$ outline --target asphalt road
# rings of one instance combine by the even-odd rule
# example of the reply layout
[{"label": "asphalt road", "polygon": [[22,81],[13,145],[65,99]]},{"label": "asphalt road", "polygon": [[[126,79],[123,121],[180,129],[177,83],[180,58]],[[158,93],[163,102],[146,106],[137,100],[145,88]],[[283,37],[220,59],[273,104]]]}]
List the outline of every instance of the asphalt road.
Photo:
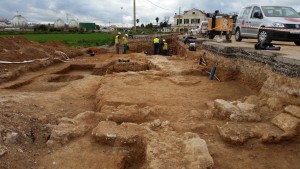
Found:
[{"label": "asphalt road", "polygon": [[[279,52],[284,54],[287,55],[292,58],[299,59],[300,61],[300,46],[295,45],[294,42],[286,42],[276,41],[272,41],[272,43],[275,47],[279,47],[281,48],[280,51],[273,51],[275,52]],[[242,42],[236,42],[234,39],[234,37],[232,37],[232,43],[228,43],[228,46],[232,46],[249,47],[253,47],[254,49],[254,45],[258,42],[257,41],[256,39],[243,39]]]}]

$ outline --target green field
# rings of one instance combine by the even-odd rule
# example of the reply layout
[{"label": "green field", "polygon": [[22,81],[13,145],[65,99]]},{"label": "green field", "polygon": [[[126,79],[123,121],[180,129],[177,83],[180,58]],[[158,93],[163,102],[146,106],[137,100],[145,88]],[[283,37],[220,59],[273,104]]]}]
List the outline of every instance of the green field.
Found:
[{"label": "green field", "polygon": [[0,34],[0,36],[23,36],[32,41],[43,43],[51,41],[56,41],[61,42],[69,46],[76,46],[89,47],[93,46],[112,45],[113,43],[113,34],[99,33],[44,33],[46,34],[31,33],[25,34],[27,33],[17,34],[12,34],[7,33],[3,34]]}]

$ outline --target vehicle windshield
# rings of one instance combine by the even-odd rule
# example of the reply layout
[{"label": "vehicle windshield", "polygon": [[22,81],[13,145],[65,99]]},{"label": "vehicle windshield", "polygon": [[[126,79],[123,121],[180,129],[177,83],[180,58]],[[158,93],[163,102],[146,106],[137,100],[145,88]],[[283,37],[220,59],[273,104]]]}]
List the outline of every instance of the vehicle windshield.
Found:
[{"label": "vehicle windshield", "polygon": [[262,6],[262,9],[265,15],[265,16],[270,17],[281,17],[296,18],[300,18],[300,16],[294,9],[290,7],[274,6]]}]

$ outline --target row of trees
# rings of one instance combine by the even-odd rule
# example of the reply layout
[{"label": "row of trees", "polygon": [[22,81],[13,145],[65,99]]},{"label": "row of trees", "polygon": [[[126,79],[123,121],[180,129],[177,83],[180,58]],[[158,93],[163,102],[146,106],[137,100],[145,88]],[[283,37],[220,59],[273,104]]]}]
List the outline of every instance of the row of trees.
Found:
[{"label": "row of trees", "polygon": [[[84,32],[84,30],[83,29],[75,28],[69,28],[66,26],[63,28],[55,28],[49,24],[47,25],[41,24],[43,25],[35,25],[34,27],[34,31],[38,31],[47,32],[45,31],[54,32],[58,32],[67,31],[65,30],[72,32]],[[156,25],[153,25],[152,23],[146,24],[148,25],[143,24],[139,25],[141,26],[139,27],[144,29],[144,28],[148,29],[157,28],[170,27],[169,21],[170,17],[166,16],[165,16],[162,22],[159,23],[159,17],[157,17],[155,18],[156,22]],[[96,25],[96,29],[99,30],[100,28],[100,26],[98,25]],[[138,19],[136,19],[137,24],[139,24],[140,20]]]},{"label": "row of trees", "polygon": [[[171,26],[169,25],[169,21],[170,17],[165,16],[163,22],[162,22],[159,23],[159,19],[159,17],[157,17],[155,18],[157,25],[156,23],[156,27],[161,27],[159,28],[167,27]],[[155,26],[151,23],[150,23],[146,25],[143,24],[142,23],[140,27],[143,28],[152,28]],[[138,19],[136,19],[137,24],[139,24],[140,20]],[[158,26],[158,22],[159,24],[159,25]]]},{"label": "row of trees", "polygon": [[[35,32],[62,32],[66,31],[73,32],[84,32],[85,30],[81,28],[81,29],[76,27],[74,28],[70,28],[67,26],[66,26],[62,28],[53,28],[55,27],[48,25],[43,24],[39,25],[35,25],[33,28]],[[99,29],[100,28],[99,25],[96,25],[96,29]]]}]

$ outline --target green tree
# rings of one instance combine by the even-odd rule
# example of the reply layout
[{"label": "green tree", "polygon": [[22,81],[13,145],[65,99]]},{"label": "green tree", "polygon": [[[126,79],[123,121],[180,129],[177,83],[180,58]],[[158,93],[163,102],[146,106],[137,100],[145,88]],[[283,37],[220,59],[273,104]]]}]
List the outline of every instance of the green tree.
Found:
[{"label": "green tree", "polygon": [[168,27],[168,23],[166,22],[160,22],[160,27],[163,28],[164,27]]},{"label": "green tree", "polygon": [[34,26],[34,31],[48,31],[48,26],[43,24],[42,25],[38,25]]},{"label": "green tree", "polygon": [[157,18],[155,19],[157,23],[158,26],[159,18],[160,17],[155,17]]},{"label": "green tree", "polygon": [[144,24],[141,24],[141,28],[144,28],[145,27]]},{"label": "green tree", "polygon": [[151,23],[150,23],[146,25],[147,30],[148,29],[152,29],[153,28],[153,24]]},{"label": "green tree", "polygon": [[170,17],[169,16],[165,16],[164,19],[164,21],[162,22],[160,22],[160,26],[161,28],[166,27],[170,26],[169,25],[169,21]]}]

